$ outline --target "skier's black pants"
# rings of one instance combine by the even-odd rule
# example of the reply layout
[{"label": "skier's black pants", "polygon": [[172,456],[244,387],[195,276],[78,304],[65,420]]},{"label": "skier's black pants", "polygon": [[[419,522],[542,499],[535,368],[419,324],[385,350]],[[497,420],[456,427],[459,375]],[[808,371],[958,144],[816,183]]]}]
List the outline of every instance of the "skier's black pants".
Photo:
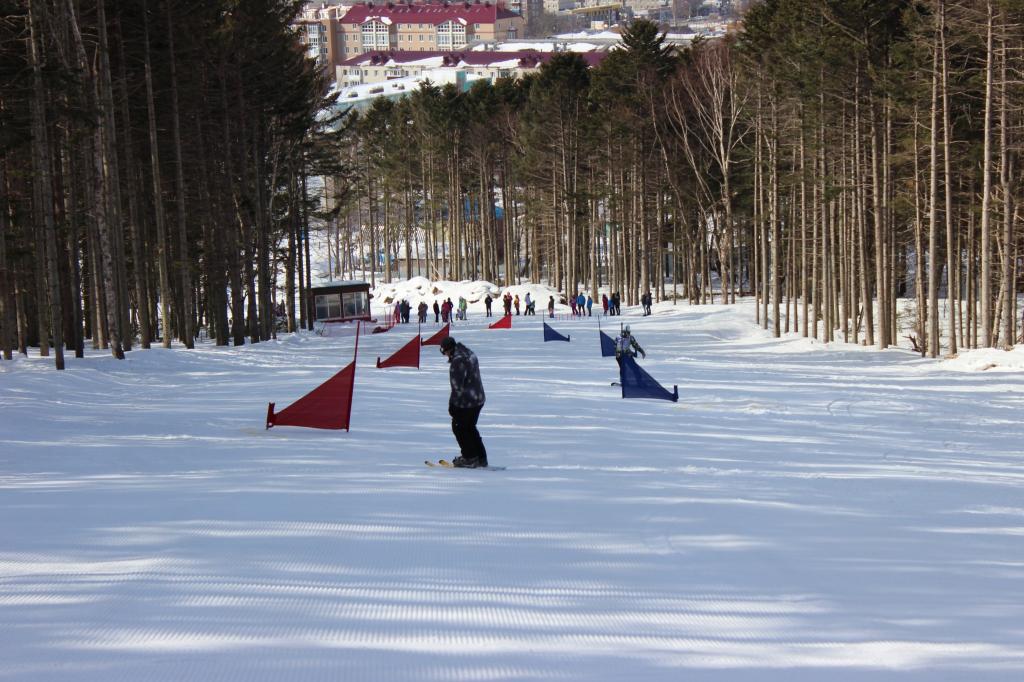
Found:
[{"label": "skier's black pants", "polygon": [[459,445],[463,457],[469,460],[478,460],[486,461],[487,457],[486,451],[477,427],[477,423],[482,406],[470,408],[457,408],[449,406],[449,412],[452,418],[452,430]]}]

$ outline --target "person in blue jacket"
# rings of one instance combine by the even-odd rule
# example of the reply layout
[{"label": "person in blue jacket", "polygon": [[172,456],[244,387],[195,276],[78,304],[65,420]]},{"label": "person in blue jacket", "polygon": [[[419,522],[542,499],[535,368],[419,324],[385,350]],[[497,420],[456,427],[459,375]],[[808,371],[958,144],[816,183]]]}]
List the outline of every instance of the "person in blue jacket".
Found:
[{"label": "person in blue jacket", "polygon": [[586,301],[587,316],[592,316],[592,309],[594,302],[592,296],[588,294]]}]

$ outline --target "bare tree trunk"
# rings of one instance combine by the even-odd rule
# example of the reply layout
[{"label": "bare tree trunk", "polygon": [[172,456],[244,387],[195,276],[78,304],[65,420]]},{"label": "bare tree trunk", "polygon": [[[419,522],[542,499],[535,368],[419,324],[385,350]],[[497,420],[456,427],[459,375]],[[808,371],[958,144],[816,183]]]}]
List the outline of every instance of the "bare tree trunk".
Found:
[{"label": "bare tree trunk", "polygon": [[950,318],[949,323],[949,355],[957,354],[956,313],[955,297],[957,277],[957,254],[954,247],[952,188],[951,153],[951,131],[949,113],[948,72],[946,45],[945,0],[939,0],[938,16],[939,24],[939,43],[941,70],[940,83],[942,103],[942,118],[944,165],[945,221],[947,254],[946,264],[947,276],[947,298]]},{"label": "bare tree trunk", "polygon": [[121,100],[121,115],[123,123],[123,154],[126,168],[129,219],[128,223],[132,244],[132,255],[136,302],[136,312],[139,322],[140,343],[143,349],[151,348],[152,328],[149,312],[149,290],[144,251],[143,227],[140,216],[138,196],[139,177],[135,163],[134,148],[130,115],[125,61],[124,38],[122,33],[119,43],[121,69],[119,81]]},{"label": "bare tree trunk", "polygon": [[[886,349],[891,344],[891,334],[889,326],[890,318],[888,307],[889,300],[887,288],[885,284],[888,272],[887,253],[887,239],[882,191],[879,144],[879,133],[877,129],[877,115],[874,95],[871,94],[868,114],[870,118],[869,123],[872,187],[872,208],[874,229],[875,271],[875,287],[878,304],[878,349]],[[871,305],[868,300],[865,305]]]},{"label": "bare tree trunk", "polygon": [[913,132],[914,176],[913,184],[915,217],[914,222],[915,278],[915,294],[917,305],[917,346],[922,356],[927,353],[928,317],[927,302],[925,298],[924,272],[925,266],[921,201],[918,131],[918,109],[915,103],[912,125]]},{"label": "bare tree trunk", "polygon": [[[761,297],[760,301],[761,327],[767,331],[769,318],[768,312],[769,300],[769,249],[768,228],[769,220],[766,216],[765,199],[766,194],[764,177],[765,157],[767,142],[764,126],[763,104],[762,95],[759,87],[756,124],[757,143],[755,153],[755,184],[756,188],[755,205],[759,207],[757,224],[759,233],[760,253]],[[702,226],[698,224],[697,229],[701,230]]]},{"label": "bare tree trunk", "polygon": [[311,315],[312,309],[311,289],[312,285],[311,267],[310,236],[308,206],[307,169],[303,164],[301,180],[302,224],[302,252],[304,260],[304,285],[300,299],[300,306],[301,310],[300,325],[304,328],[312,330],[315,315]]},{"label": "bare tree trunk", "polygon": [[173,295],[170,282],[170,245],[167,234],[166,219],[164,211],[161,171],[152,74],[147,0],[143,0],[145,60],[144,68],[146,89],[148,128],[150,152],[151,175],[153,187],[154,214],[156,226],[158,276],[159,284],[159,318],[162,347],[171,348],[171,303]]},{"label": "bare tree trunk", "polygon": [[800,325],[801,335],[806,338],[808,334],[808,315],[809,311],[807,269],[807,180],[806,157],[806,128],[804,123],[803,108],[801,106],[800,125],[799,158],[799,169],[800,175],[799,188],[800,200],[799,239],[800,243],[799,252],[799,294],[802,310]]},{"label": "bare tree trunk", "polygon": [[[113,141],[108,139],[112,131],[100,93],[100,76],[93,73],[92,84],[92,101],[97,104],[97,110],[100,120],[93,131],[94,192],[94,217],[98,235],[98,253],[93,252],[93,264],[95,275],[97,307],[103,307],[103,318],[105,325],[96,325],[105,328],[112,355],[119,359],[124,359],[124,353],[118,316],[120,305],[118,298],[119,289],[116,272],[115,253],[116,243],[112,231],[121,227],[112,213],[113,177],[112,159],[108,156]],[[71,18],[72,25],[77,27],[77,19]],[[98,8],[102,9],[104,3],[100,1]],[[79,37],[75,42],[82,45]]]},{"label": "bare tree trunk", "polygon": [[13,280],[11,276],[10,267],[7,255],[6,240],[9,228],[8,213],[7,166],[6,155],[0,154],[0,351],[4,360],[12,360],[17,322],[15,313],[16,305],[14,298]]},{"label": "bare tree trunk", "polygon": [[1016,294],[1015,285],[1015,255],[1013,216],[1015,212],[1012,161],[1008,138],[1009,83],[1007,79],[1007,48],[1005,36],[1006,31],[1005,16],[1000,38],[1000,107],[999,111],[1000,143],[1000,185],[1003,199],[1002,214],[1003,250],[1000,298],[1004,301],[1001,327],[1003,348],[1009,349],[1014,345],[1015,337],[1014,330]]},{"label": "bare tree trunk", "polygon": [[133,337],[130,322],[129,300],[123,240],[124,226],[122,218],[121,181],[116,146],[117,132],[109,54],[110,54],[105,11],[105,1],[101,0],[97,5],[97,20],[100,43],[98,53],[97,72],[94,79],[97,89],[96,100],[102,111],[100,123],[104,128],[102,136],[108,216],[110,226],[109,235],[113,269],[109,276],[116,290],[114,301],[117,307],[113,312],[113,318],[118,328],[117,333],[123,351],[130,351]]},{"label": "bare tree trunk", "polygon": [[171,2],[167,1],[167,22],[168,56],[170,74],[172,130],[175,154],[175,186],[179,247],[178,257],[181,264],[180,268],[182,313],[181,327],[184,345],[189,349],[194,348],[195,333],[193,328],[194,306],[189,251],[184,173],[184,165],[182,148],[178,90],[174,38],[174,23]]},{"label": "bare tree trunk", "polygon": [[930,123],[930,159],[928,261],[929,319],[928,350],[929,357],[936,358],[940,353],[939,330],[938,297],[939,277],[937,212],[938,208],[938,164],[937,141],[938,135],[939,41],[936,34],[933,52],[933,66]]},{"label": "bare tree trunk", "polygon": [[781,255],[780,244],[781,238],[779,208],[779,184],[778,179],[779,171],[778,148],[779,139],[777,101],[773,98],[771,102],[771,124],[770,133],[771,137],[768,144],[770,182],[769,199],[769,218],[771,225],[771,289],[773,324],[773,336],[777,338],[781,336],[780,318],[781,276]]},{"label": "bare tree trunk", "polygon": [[991,347],[993,343],[993,306],[991,288],[992,269],[991,264],[991,160],[993,88],[994,54],[993,34],[994,8],[993,0],[986,0],[986,51],[982,170],[982,195],[980,249],[980,291],[982,342],[985,347]]},{"label": "bare tree trunk", "polygon": [[867,253],[867,232],[868,228],[867,205],[865,196],[864,177],[866,163],[862,146],[861,102],[859,65],[854,101],[854,121],[855,169],[853,177],[857,188],[858,235],[860,258],[860,275],[866,345],[874,345],[874,293],[871,286]]},{"label": "bare tree trunk", "polygon": [[[29,30],[29,60],[32,71],[32,91],[31,110],[32,128],[33,190],[34,200],[42,217],[42,233],[46,262],[46,274],[50,332],[53,336],[53,341],[56,370],[65,369],[63,350],[63,324],[60,270],[57,250],[52,177],[52,164],[46,118],[46,99],[42,77],[42,68],[39,45],[41,16],[38,0],[29,0],[28,6]],[[43,318],[42,310],[39,317]]]}]

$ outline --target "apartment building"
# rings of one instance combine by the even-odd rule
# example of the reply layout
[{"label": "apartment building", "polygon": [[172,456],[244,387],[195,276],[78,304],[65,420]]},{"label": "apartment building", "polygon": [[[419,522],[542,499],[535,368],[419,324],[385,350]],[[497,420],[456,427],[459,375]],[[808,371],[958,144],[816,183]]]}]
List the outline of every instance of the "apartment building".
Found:
[{"label": "apartment building", "polygon": [[340,51],[335,64],[371,51],[443,51],[458,50],[475,41],[499,41],[523,37],[525,23],[522,16],[507,9],[503,3],[495,3],[488,0],[475,0],[466,2],[392,3],[364,2],[351,7],[338,22],[337,44]]},{"label": "apartment building", "polygon": [[304,5],[294,24],[302,43],[305,47],[307,57],[316,61],[329,77],[333,77],[335,65],[343,59],[337,41],[339,22],[351,5],[329,4],[323,1]]},{"label": "apartment building", "polygon": [[544,0],[506,0],[506,5],[508,9],[523,16],[525,21],[529,22],[532,17],[539,15],[546,10],[546,4]]}]

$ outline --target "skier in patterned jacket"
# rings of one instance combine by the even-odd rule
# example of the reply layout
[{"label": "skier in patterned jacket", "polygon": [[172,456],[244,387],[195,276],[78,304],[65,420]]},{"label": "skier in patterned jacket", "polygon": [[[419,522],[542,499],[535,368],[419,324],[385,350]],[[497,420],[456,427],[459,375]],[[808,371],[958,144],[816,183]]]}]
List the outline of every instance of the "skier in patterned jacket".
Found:
[{"label": "skier in patterned jacket", "polygon": [[486,399],[482,383],[477,356],[468,348],[450,336],[441,341],[440,350],[449,360],[451,393],[449,401],[449,413],[452,418],[452,430],[460,447],[461,456],[455,458],[452,463],[456,467],[475,468],[488,466],[487,454],[477,427],[478,418]]},{"label": "skier in patterned jacket", "polygon": [[646,355],[645,351],[641,348],[635,337],[632,336],[629,325],[626,325],[623,329],[621,335],[616,341],[615,352],[615,356],[617,360],[626,355],[635,358],[638,353],[645,359]]}]

